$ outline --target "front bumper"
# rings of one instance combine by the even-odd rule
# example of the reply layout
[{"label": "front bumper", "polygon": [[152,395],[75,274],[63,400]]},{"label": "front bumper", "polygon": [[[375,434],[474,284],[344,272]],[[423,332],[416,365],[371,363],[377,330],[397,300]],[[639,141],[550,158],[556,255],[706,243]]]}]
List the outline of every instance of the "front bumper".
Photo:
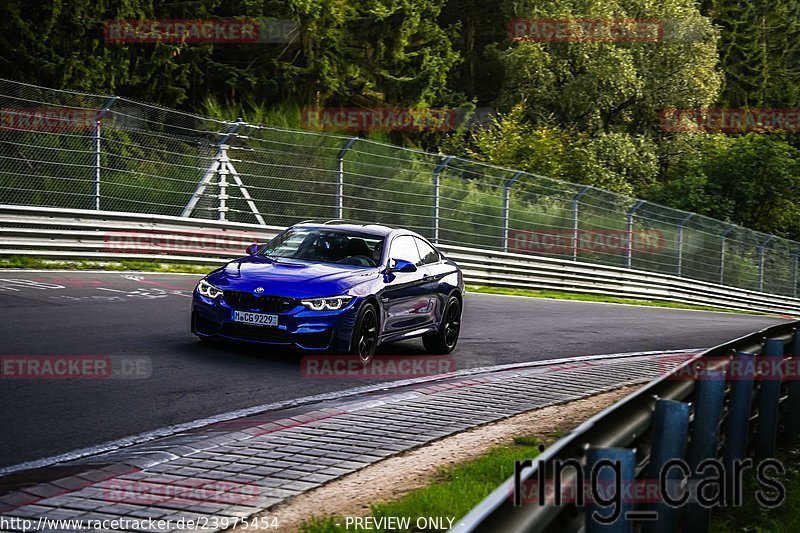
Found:
[{"label": "front bumper", "polygon": [[[270,345],[290,347],[304,351],[321,351],[332,350],[345,352],[349,351],[358,308],[361,302],[357,297],[343,309],[336,311],[312,311],[299,304],[285,311],[267,313],[278,315],[278,326],[257,326],[238,323],[232,320],[234,308],[226,301],[224,296],[212,299],[203,296],[194,291],[191,315],[191,331],[199,337],[224,339]],[[247,309],[236,307],[241,311],[264,312],[257,309]]]}]

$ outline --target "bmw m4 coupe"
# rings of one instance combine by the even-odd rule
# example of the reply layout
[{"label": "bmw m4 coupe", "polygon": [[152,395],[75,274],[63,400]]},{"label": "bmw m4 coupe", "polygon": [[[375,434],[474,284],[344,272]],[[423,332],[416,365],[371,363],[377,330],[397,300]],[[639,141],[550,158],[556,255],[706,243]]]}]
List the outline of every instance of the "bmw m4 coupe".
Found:
[{"label": "bmw m4 coupe", "polygon": [[291,347],[304,351],[330,351],[357,354],[365,364],[370,361],[379,345],[394,341],[420,337],[429,353],[448,354],[456,347],[460,332],[464,286],[462,274],[456,264],[425,239],[414,232],[377,225],[330,221],[301,223],[284,230],[268,243],[250,245],[245,257],[234,260],[204,277],[194,290],[191,317],[191,331],[202,339],[225,339]]}]

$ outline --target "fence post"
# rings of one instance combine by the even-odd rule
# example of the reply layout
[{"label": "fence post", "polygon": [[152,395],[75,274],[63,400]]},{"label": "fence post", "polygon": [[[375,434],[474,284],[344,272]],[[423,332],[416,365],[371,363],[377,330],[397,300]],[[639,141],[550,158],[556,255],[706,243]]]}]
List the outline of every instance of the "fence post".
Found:
[{"label": "fence post", "polygon": [[750,418],[753,383],[755,372],[755,357],[753,353],[743,352],[738,352],[732,357],[730,374],[736,374],[729,377],[730,381],[729,407],[726,419],[725,444],[723,452],[723,464],[728,480],[725,490],[725,504],[731,504],[730,498],[734,497],[733,474],[734,462],[743,459],[746,453]]},{"label": "fence post", "polygon": [[639,208],[646,203],[644,200],[639,200],[626,214],[627,223],[626,234],[626,268],[632,268],[632,259],[633,237],[633,219],[634,215]]},{"label": "fence post", "polygon": [[[725,375],[723,371],[718,369],[708,369],[702,371],[697,377],[694,404],[694,418],[688,456],[688,466],[693,474],[690,480],[690,487],[696,487],[706,476],[699,472],[699,464],[706,459],[717,459],[718,435],[724,401]],[[694,533],[706,533],[709,529],[710,510],[695,502],[690,502],[686,508],[682,520],[683,531]]]},{"label": "fence post", "polygon": [[523,174],[523,171],[518,171],[510,177],[505,183],[503,191],[503,205],[502,209],[503,213],[502,230],[502,247],[503,251],[508,252],[509,223],[510,213],[510,193],[513,186]]},{"label": "fence post", "polygon": [[764,275],[764,270],[765,254],[766,246],[776,237],[773,235],[769,235],[759,246],[759,291],[763,291]]},{"label": "fence post", "polygon": [[182,212],[180,217],[190,217],[197,204],[211,181],[214,175],[221,167],[221,158],[224,153],[222,148],[238,130],[240,126],[245,123],[240,117],[236,122],[232,124],[217,144],[218,148],[213,160],[201,179],[195,191]]},{"label": "fence post", "polygon": [[95,162],[94,183],[94,210],[100,210],[100,194],[101,172],[101,124],[102,120],[105,115],[115,103],[118,97],[112,95],[106,102],[102,109],[97,113],[93,130],[93,138]]},{"label": "fence post", "polygon": [[793,282],[792,289],[792,293],[793,297],[797,298],[798,271],[798,259],[800,254],[795,253],[793,257],[793,265],[792,284]]},{"label": "fence post", "polygon": [[573,197],[571,202],[572,206],[572,226],[573,231],[572,240],[572,249],[573,261],[577,261],[578,254],[579,232],[579,200],[587,193],[591,186],[585,186]]},{"label": "fence post", "polygon": [[344,157],[348,151],[359,138],[357,136],[352,138],[348,139],[342,147],[337,157],[337,163],[338,167],[337,172],[336,203],[336,213],[335,218],[339,219],[343,219],[343,199],[344,177]]},{"label": "fence post", "polygon": [[683,253],[684,229],[685,225],[695,216],[695,213],[690,213],[679,223],[677,231],[677,246],[678,250],[677,261],[677,275],[682,276]]},{"label": "fence post", "polygon": [[[785,412],[790,413],[796,413],[800,412],[800,379],[796,376],[791,376],[788,382],[788,393]],[[784,416],[784,437],[788,439],[796,439],[800,434],[800,416],[790,416]],[[790,354],[794,361],[800,361],[800,331],[795,331],[792,337]]]},{"label": "fence post", "polygon": [[724,286],[724,279],[725,257],[725,246],[727,237],[733,230],[735,226],[728,226],[722,233],[720,236],[720,284]]},{"label": "fence post", "polygon": [[[671,496],[675,494],[671,490],[680,478],[680,473],[673,467],[666,472],[662,472],[668,461],[675,459],[683,460],[685,453],[689,419],[689,407],[687,403],[672,400],[660,399],[656,401],[653,420],[652,439],[652,446],[648,471],[648,483],[659,480],[660,488],[665,488]],[[647,522],[644,526],[644,531],[672,533],[677,513],[677,509],[662,501],[652,506],[657,513],[657,520]],[[672,481],[665,485],[663,480]]]},{"label": "fence post", "polygon": [[[585,533],[627,533],[633,530],[632,522],[626,518],[627,513],[633,509],[633,502],[628,498],[624,497],[629,491],[625,489],[626,485],[635,484],[636,451],[632,449],[620,448],[589,448],[587,452],[585,479],[597,484],[601,492],[606,498],[610,496],[609,489],[616,481],[620,481],[620,487],[623,495],[619,498],[618,509],[619,514],[617,520],[609,524],[602,524],[592,516],[596,513],[602,517],[610,517],[614,505],[604,505],[595,501],[593,497],[585,509]],[[614,472],[613,468],[618,468],[619,472]],[[575,489],[581,490],[582,486]]]},{"label": "fence post", "polygon": [[[760,358],[767,361],[766,365],[767,370],[766,375],[761,375],[759,380],[760,386],[758,400],[759,406],[756,433],[756,460],[760,461],[774,456],[779,412],[779,404],[782,380],[780,368],[784,352],[784,341],[777,339],[770,339],[765,342]],[[797,413],[790,413],[790,416],[797,416]]]},{"label": "fence post", "polygon": [[226,202],[229,197],[227,194],[227,176],[229,172],[227,164],[227,151],[228,145],[220,145],[220,151],[221,153],[219,157],[220,163],[220,167],[218,171],[218,209],[218,220],[222,221],[226,220],[226,214],[229,209],[226,204]]},{"label": "fence post", "polygon": [[439,224],[440,196],[439,187],[440,175],[441,173],[453,158],[453,156],[446,156],[435,168],[433,172],[433,193],[434,197],[433,216],[432,241],[434,244],[438,244],[439,232]]}]

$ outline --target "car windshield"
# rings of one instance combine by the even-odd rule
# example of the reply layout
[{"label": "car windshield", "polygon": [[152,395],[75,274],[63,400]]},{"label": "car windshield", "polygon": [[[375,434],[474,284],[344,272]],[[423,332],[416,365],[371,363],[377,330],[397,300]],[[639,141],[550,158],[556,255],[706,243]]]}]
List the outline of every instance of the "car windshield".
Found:
[{"label": "car windshield", "polygon": [[382,253],[384,237],[356,232],[318,228],[293,228],[281,234],[259,251],[258,255],[266,256],[275,259],[285,258],[316,262],[334,263],[367,267],[374,267],[379,264]]}]

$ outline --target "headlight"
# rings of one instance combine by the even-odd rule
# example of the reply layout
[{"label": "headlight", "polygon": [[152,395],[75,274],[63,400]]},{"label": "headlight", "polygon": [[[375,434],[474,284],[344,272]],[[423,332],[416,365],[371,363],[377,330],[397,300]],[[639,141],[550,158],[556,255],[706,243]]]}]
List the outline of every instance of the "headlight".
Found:
[{"label": "headlight", "polygon": [[354,298],[350,296],[337,296],[335,297],[317,298],[313,299],[301,300],[302,305],[303,305],[309,309],[316,311],[329,310],[338,310],[343,308]]},{"label": "headlight", "polygon": [[197,290],[200,294],[209,298],[215,299],[223,294],[223,291],[205,281],[206,280],[201,280],[197,286]]}]

